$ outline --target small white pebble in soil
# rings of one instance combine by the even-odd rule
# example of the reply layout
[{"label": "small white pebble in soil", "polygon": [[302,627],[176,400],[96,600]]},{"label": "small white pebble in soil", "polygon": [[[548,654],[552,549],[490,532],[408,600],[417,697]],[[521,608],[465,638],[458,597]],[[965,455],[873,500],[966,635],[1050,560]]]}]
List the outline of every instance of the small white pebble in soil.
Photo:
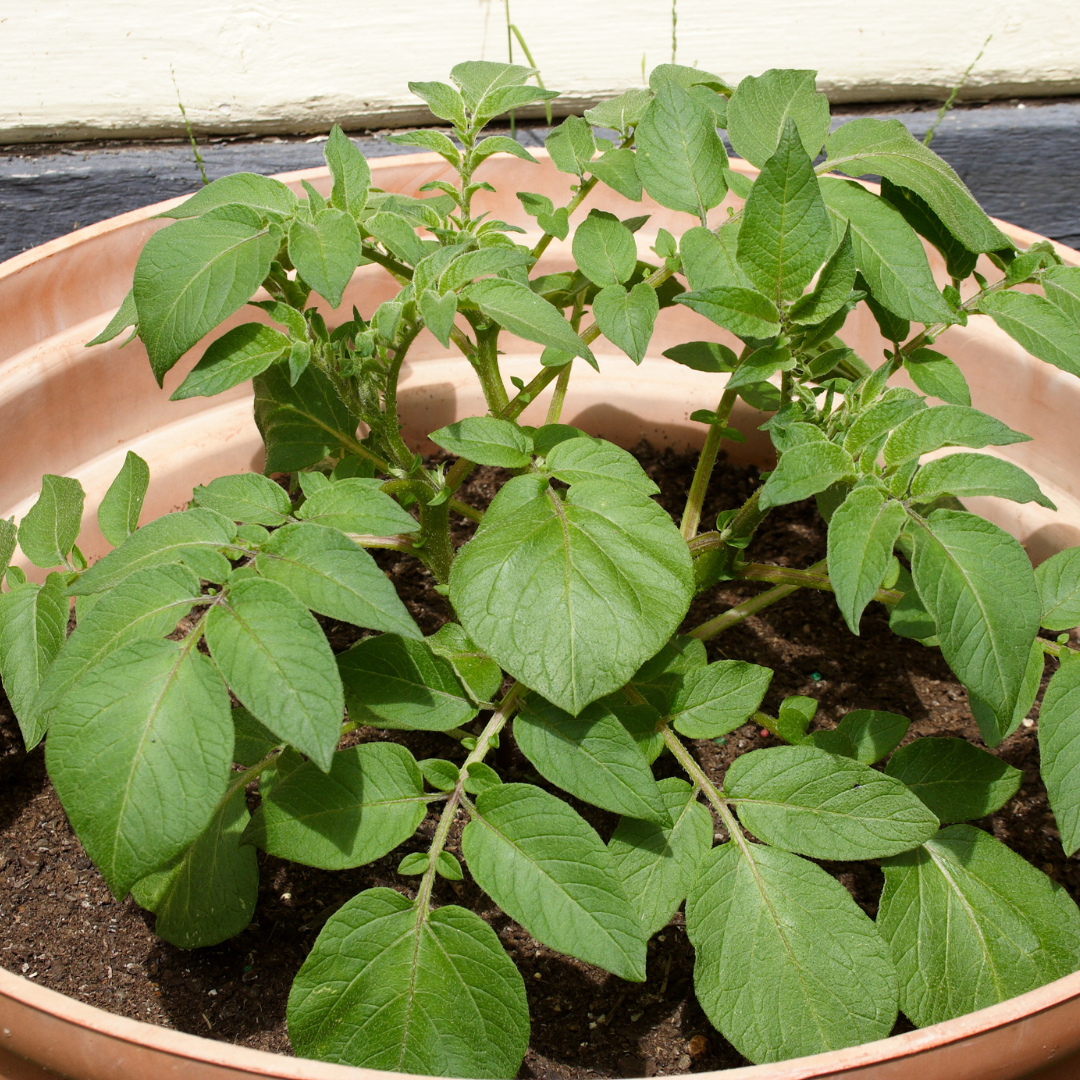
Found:
[{"label": "small white pebble in soil", "polygon": [[597,1022],[590,1022],[588,1026],[590,1030],[595,1030],[597,1026]]},{"label": "small white pebble in soil", "polygon": [[281,893],[280,900],[285,901],[291,900],[292,896],[289,892]]},{"label": "small white pebble in soil", "polygon": [[1031,728],[1034,724],[1034,720],[1030,718],[1025,718],[1023,721],[1023,726],[1027,728]]}]

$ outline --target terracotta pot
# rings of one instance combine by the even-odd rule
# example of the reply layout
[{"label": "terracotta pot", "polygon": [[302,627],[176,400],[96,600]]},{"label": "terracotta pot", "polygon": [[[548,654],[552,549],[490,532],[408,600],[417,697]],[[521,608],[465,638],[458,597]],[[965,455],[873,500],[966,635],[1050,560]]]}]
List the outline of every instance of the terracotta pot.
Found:
[{"label": "terracotta pot", "polygon": [[[150,218],[172,203],[162,203],[73,233],[0,265],[0,423],[9,451],[0,464],[0,517],[20,517],[35,500],[42,472],[77,476],[88,493],[83,548],[93,558],[105,550],[94,524],[95,507],[130,448],[150,462],[152,481],[144,509],[144,521],[186,504],[193,486],[223,474],[261,467],[261,443],[252,419],[250,386],[217,398],[170,403],[167,396],[202,352],[199,345],[168,376],[164,393],[155,385],[141,344],[82,347],[104,326],[129,287],[138,252],[149,233],[164,223]],[[316,1080],[342,1080],[394,1075],[281,1057],[146,1025],[84,1005],[0,969],[0,1077],[15,1080],[62,1076],[85,1080],[128,1080],[149,1075],[218,1080],[245,1075]],[[806,1080],[836,1077],[865,1080],[1012,1080],[1027,1076],[1064,1080],[1080,1075],[1080,971],[1033,992],[947,1023],[866,1045],[794,1061],[716,1073],[717,1080]],[[1020,537],[1035,562],[1080,540],[1080,463],[1071,424],[1080,411],[1080,382],[1032,358],[982,318],[967,328],[951,327],[936,345],[964,368],[976,406],[1035,436],[1032,442],[994,450],[1029,470],[1059,507],[1059,514],[993,499],[971,500],[971,506]],[[680,306],[662,311],[648,357],[638,368],[602,340],[596,343],[602,374],[576,367],[563,419],[629,447],[645,437],[656,445],[699,446],[705,432],[688,414],[718,400],[726,377],[696,373],[658,358],[673,343],[717,335],[714,325]],[[413,347],[400,395],[407,442],[425,450],[424,434],[459,415],[485,411],[470,368],[424,333]],[[503,194],[483,196],[496,217],[520,218],[515,191],[529,190],[564,199],[568,180],[544,161],[539,167],[499,156],[486,162],[486,177]],[[430,179],[451,179],[451,169],[433,154],[372,161],[375,183],[386,190],[413,193]],[[397,289],[380,268],[360,268],[343,301],[367,315]],[[767,466],[771,452],[757,413],[743,405],[733,419],[750,437],[732,456]],[[879,355],[884,344],[868,314],[859,311],[850,321],[844,337],[867,358]],[[503,374],[531,377],[537,369],[537,346],[507,336]],[[644,200],[653,217],[638,237],[643,255],[659,226],[678,234],[694,221]],[[598,204],[625,218],[642,212],[642,206],[608,191],[594,192],[579,214]],[[569,245],[555,242],[542,260],[545,273],[568,265]],[[320,168],[281,177],[296,188],[303,177],[328,194],[328,173]],[[1025,231],[1002,225],[1021,244],[1037,238]],[[546,394],[524,416],[542,420]],[[247,308],[226,325],[252,320],[261,313]],[[1080,266],[1080,253],[1059,247],[1067,263]]]}]

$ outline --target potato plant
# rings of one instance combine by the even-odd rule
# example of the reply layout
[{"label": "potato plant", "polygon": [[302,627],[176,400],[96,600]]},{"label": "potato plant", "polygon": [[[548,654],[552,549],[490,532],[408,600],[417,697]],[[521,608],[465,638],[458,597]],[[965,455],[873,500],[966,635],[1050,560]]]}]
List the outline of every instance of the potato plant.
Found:
[{"label": "potato plant", "polygon": [[[853,635],[868,604],[887,604],[894,632],[939,650],[967,690],[985,745],[997,746],[1033,707],[1047,656],[1057,659],[1038,722],[1043,777],[1067,854],[1080,847],[1080,663],[1059,633],[1080,624],[1080,548],[1060,553],[1033,571],[1021,544],[959,501],[982,494],[1052,505],[1023,469],[979,450],[1029,439],[973,406],[962,371],[933,345],[945,328],[988,317],[1037,358],[1080,376],[1080,269],[1065,267],[1047,242],[1020,252],[982,211],[951,168],[894,121],[858,118],[833,129],[813,72],[772,70],[732,87],[706,71],[663,64],[637,89],[555,126],[546,147],[567,182],[567,202],[520,191],[521,220],[542,238],[526,246],[522,227],[473,211],[491,153],[534,159],[517,141],[482,130],[506,112],[551,97],[522,66],[472,61],[413,89],[453,131],[417,130],[394,140],[440,154],[459,175],[410,197],[374,189],[366,159],[337,127],[326,142],[330,198],[249,173],[220,178],[174,209],[141,251],[131,291],[97,343],[134,328],[157,378],[244,304],[259,311],[212,341],[172,397],[211,396],[252,379],[267,473],[224,476],[194,490],[189,508],[138,526],[149,470],[131,453],[97,512],[112,551],[88,566],[77,545],[84,495],[77,480],[50,475],[22,522],[0,522],[0,674],[29,748],[44,738],[48,771],[79,839],[113,891],[155,912],[157,934],[184,949],[219,943],[249,925],[258,892],[257,850],[327,870],[364,866],[404,844],[431,811],[438,817],[429,850],[400,860],[400,887],[362,890],[328,919],[291,990],[288,1030],[297,1054],[382,1069],[461,1077],[514,1077],[530,1040],[524,981],[490,926],[467,908],[432,901],[436,877],[472,880],[539,942],[632,982],[646,979],[646,944],[684,903],[698,999],[714,1026],[754,1063],[814,1053],[888,1036],[900,1010],[921,1027],[1038,987],[1080,964],[1080,912],[1062,888],[972,822],[1004,806],[1022,775],[974,743],[946,737],[901,744],[909,720],[884,710],[853,710],[833,728],[812,729],[814,701],[789,697],[773,717],[760,709],[773,672],[752,656],[708,662],[705,644],[748,613],[744,606],[696,627],[682,627],[693,596],[734,578],[766,582],[755,611],[799,588],[829,589]],[[653,499],[658,489],[627,451],[560,421],[569,382],[601,335],[640,364],[661,307],[682,303],[738,339],[684,342],[663,355],[706,375],[728,373],[724,391],[692,415],[707,432],[685,509],[677,523]],[[402,366],[422,329],[460,352],[475,371],[487,408],[429,434],[450,460],[430,465],[402,439],[397,396]],[[702,522],[703,497],[738,397],[763,410],[779,463],[741,508]],[[813,496],[828,524],[827,562],[801,570],[747,563],[744,551],[771,509]],[[425,638],[368,549],[392,549],[429,570],[455,618]],[[681,236],[661,229],[645,260],[633,235],[647,220],[579,208],[597,184],[686,214]],[[720,785],[703,772],[688,741],[722,737],[752,718],[783,744],[738,756]],[[876,923],[815,860],[880,860],[886,880]],[[355,269],[380,264],[401,286],[367,318],[341,304]],[[419,760],[395,741],[342,739],[359,728],[442,733],[448,756]],[[858,304],[867,304],[889,345],[882,356],[861,356],[844,342],[844,324]],[[504,330],[543,348],[532,380],[504,380],[498,347]],[[483,514],[455,497],[478,463],[511,474]],[[546,785],[503,781],[490,752],[511,736]],[[621,816],[606,844],[559,791]],[[351,623],[367,633],[336,657],[315,615]],[[533,268],[552,240],[569,241],[576,269],[538,276]],[[544,424],[522,425],[522,409],[554,383]],[[759,172],[755,180],[731,170],[720,131]],[[16,546],[49,576],[35,584],[10,562]],[[480,523],[469,542],[454,547],[451,515]],[[941,252],[950,282],[934,281],[923,241]],[[668,753],[685,777],[656,780],[652,763]],[[455,820],[464,820],[463,864],[445,846]],[[257,779],[260,802],[251,814],[245,791]],[[880,191],[851,178],[880,175]]]}]

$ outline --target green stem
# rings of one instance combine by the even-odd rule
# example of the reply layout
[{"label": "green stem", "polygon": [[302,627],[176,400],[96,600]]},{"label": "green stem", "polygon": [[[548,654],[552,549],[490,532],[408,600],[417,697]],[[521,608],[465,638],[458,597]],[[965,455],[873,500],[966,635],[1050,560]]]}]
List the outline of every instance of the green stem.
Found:
[{"label": "green stem", "polygon": [[720,792],[701,768],[687,748],[666,724],[659,729],[668,748],[694,782],[704,794],[721,819],[731,838],[743,848],[747,848],[747,842],[737,821]]},{"label": "green stem", "polygon": [[419,553],[440,584],[447,583],[454,556],[454,549],[450,538],[449,523],[449,501],[436,504],[419,502],[421,530],[423,545]]},{"label": "green stem", "polygon": [[558,424],[567,390],[573,360],[560,367],[556,384],[544,424]]},{"label": "green stem", "polygon": [[[801,586],[790,584],[781,584],[730,609],[722,614],[690,631],[688,635],[704,641],[709,640],[726,630],[796,591]],[[823,560],[808,568],[810,573],[823,569],[827,563]]]},{"label": "green stem", "polygon": [[484,329],[477,329],[476,353],[469,358],[479,378],[488,408],[493,415],[500,415],[507,407],[509,400],[499,369],[497,350],[498,337],[500,328],[494,325]]},{"label": "green stem", "polygon": [[[397,393],[401,370],[408,349],[419,333],[421,328],[418,323],[406,328],[394,349],[387,373],[384,399],[385,405],[385,425],[382,434],[389,447],[398,467],[404,470],[411,470],[414,460],[414,455],[401,437],[397,401]],[[437,488],[437,483],[425,474],[425,479],[429,486]]]},{"label": "green stem", "polygon": [[703,502],[723,438],[723,433],[737,396],[737,391],[731,390],[724,392],[716,411],[716,421],[710,425],[697,465],[682,517],[681,530],[683,536],[687,541],[694,540],[700,525]]},{"label": "green stem", "polygon": [[521,683],[515,682],[488,721],[478,739],[475,747],[461,767],[459,780],[445,804],[429,850],[429,862],[418,889],[417,902],[420,918],[425,917],[430,908],[430,899],[434,883],[436,860],[443,849],[458,808],[464,796],[464,782],[470,765],[483,760],[491,746],[492,739],[496,737],[517,709],[520,696],[525,690]]}]

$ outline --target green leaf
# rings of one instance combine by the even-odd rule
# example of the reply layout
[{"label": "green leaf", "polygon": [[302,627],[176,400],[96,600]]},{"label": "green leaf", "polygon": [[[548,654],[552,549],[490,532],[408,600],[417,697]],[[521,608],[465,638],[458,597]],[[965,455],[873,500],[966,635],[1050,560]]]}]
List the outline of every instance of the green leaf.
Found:
[{"label": "green leaf", "polygon": [[631,277],[635,270],[637,259],[636,245],[631,231],[614,215],[594,208],[575,231],[572,246],[574,259],[583,273],[599,287],[620,285]]},{"label": "green leaf", "polygon": [[797,445],[782,455],[777,467],[771,474],[761,490],[759,506],[763,509],[798,501],[824,490],[832,484],[844,480],[854,481],[856,474],[855,466],[850,454],[834,443],[813,441]]},{"label": "green leaf", "polygon": [[785,698],[779,706],[776,726],[776,734],[785,741],[794,745],[804,744],[808,741],[807,730],[817,711],[819,703],[817,699],[802,695],[793,695]]},{"label": "green leaf", "polygon": [[804,150],[794,121],[789,116],[784,122],[777,148],[765,163],[743,208],[743,221],[738,234],[738,262],[753,284],[760,292],[778,301],[790,301],[801,295],[828,254],[830,239],[828,216],[810,158]]},{"label": "green leaf", "polygon": [[877,930],[843,886],[821,868],[785,851],[757,845],[728,843],[709,851],[689,892],[686,911],[687,933],[696,951],[694,975],[696,995],[708,1018],[738,1051],[756,1063],[785,1060],[885,1038],[896,1020],[896,973]]},{"label": "green leaf", "polygon": [[1010,720],[1023,681],[1031,646],[1040,622],[1040,604],[1031,566],[1024,550],[1015,539],[991,523],[970,514],[948,510],[935,510],[926,522],[915,520],[912,573],[919,596],[936,623],[943,656],[963,683],[992,709],[1002,732]]},{"label": "green leaf", "polygon": [[895,752],[886,766],[886,774],[900,780],[945,824],[976,819],[999,810],[1016,794],[1024,774],[1000,759],[962,739],[922,737]]},{"label": "green leaf", "polygon": [[23,518],[19,526],[18,540],[24,554],[35,566],[46,569],[65,564],[79,534],[85,495],[79,480],[48,474],[42,476],[42,485],[39,497]]},{"label": "green leaf", "polygon": [[461,163],[461,155],[458,149],[447,135],[437,131],[422,129],[400,134],[386,136],[387,141],[399,145],[414,146],[440,154],[446,160],[456,168]]},{"label": "green leaf", "polygon": [[1045,655],[1041,646],[1041,639],[1036,638],[1032,644],[1016,704],[1007,723],[1000,723],[993,709],[987,705],[974,693],[969,693],[969,706],[985,742],[989,745],[994,745],[1014,732],[1031,710],[1039,691],[1045,666]]},{"label": "green leaf", "polygon": [[117,547],[137,529],[139,517],[149,482],[149,468],[146,462],[135,453],[128,451],[120,472],[109,487],[98,508],[97,519],[103,536],[110,545]]},{"label": "green leaf", "polygon": [[256,845],[276,857],[327,870],[342,870],[374,862],[409,838],[424,818],[427,806],[419,768],[409,751],[396,743],[377,742],[358,745],[335,753],[328,774],[321,771],[310,761],[264,790],[262,801],[245,833],[243,842]]},{"label": "green leaf", "polygon": [[135,305],[133,290],[129,290],[119,307],[105,328],[96,336],[86,343],[86,347],[102,344],[115,338],[124,330],[129,327],[135,327],[137,331],[138,315]]},{"label": "green leaf", "polygon": [[946,162],[916,139],[899,120],[882,120],[866,117],[843,124],[826,139],[827,162],[820,168],[853,176],[876,174],[919,195],[960,242],[971,252],[988,252],[1012,247],[1012,242],[990,220],[955,172]]},{"label": "green leaf", "polygon": [[231,330],[211,344],[193,369],[171,396],[169,400],[180,400],[197,396],[213,396],[261,374],[273,364],[286,356],[290,347],[290,339],[278,331],[259,323],[246,323]]},{"label": "green leaf", "polygon": [[233,750],[233,729],[226,689],[210,661],[189,645],[168,641],[143,641],[123,646],[86,674],[66,696],[51,723],[45,756],[50,776],[79,840],[118,900],[136,882],[182,851],[204,831],[224,793]]},{"label": "green leaf", "polygon": [[297,517],[309,522],[356,534],[388,535],[417,532],[419,523],[391,497],[381,490],[382,481],[371,478],[353,477],[339,480],[309,495],[297,512]]},{"label": "green leaf", "polygon": [[337,393],[329,377],[310,366],[292,386],[287,373],[278,365],[269,369],[255,379],[255,419],[266,446],[265,472],[294,472],[316,463],[336,448],[356,446],[357,421]]},{"label": "green leaf", "polygon": [[1056,509],[1053,503],[1043,494],[1036,481],[1021,468],[1003,459],[981,454],[957,453],[933,460],[922,465],[912,480],[910,490],[912,498],[927,502],[946,494],[958,497],[995,496],[1021,503],[1033,501],[1051,509]]},{"label": "green leaf", "polygon": [[[160,639],[172,632],[200,595],[199,579],[191,571],[179,564],[147,568],[129,575],[100,597],[88,613],[82,617],[44,677],[33,701],[32,714],[43,719],[85,674],[119,648],[135,641]],[[66,628],[67,604],[65,600],[61,608],[57,608],[57,618],[62,617],[61,627]]]},{"label": "green leaf", "polygon": [[873,486],[852,491],[835,511],[829,523],[827,561],[831,581],[840,611],[852,633],[858,635],[862,614],[879,588],[893,558],[893,547],[908,517],[902,503],[887,498]]},{"label": "green leaf", "polygon": [[843,448],[854,456],[869,448],[873,450],[875,458],[879,448],[879,437],[895,428],[911,415],[927,408],[925,401],[916,393],[905,387],[888,388],[878,400],[858,413],[844,439]]},{"label": "green leaf", "polygon": [[579,117],[571,115],[549,133],[544,142],[552,162],[559,171],[582,177],[588,171],[596,149],[594,137],[588,123]]},{"label": "green leaf", "polygon": [[198,572],[202,567],[199,559],[206,554],[217,555],[218,550],[231,542],[236,534],[236,526],[215,511],[203,507],[162,516],[139,529],[119,547],[99,560],[79,577],[69,588],[69,593],[77,596],[103,592],[113,588],[126,577],[148,567],[187,563]]},{"label": "green leaf", "polygon": [[298,198],[287,185],[277,179],[254,173],[240,172],[220,178],[205,186],[178,206],[155,216],[166,218],[185,219],[198,217],[217,207],[242,206],[251,209],[264,218],[271,216],[289,217],[297,210]]},{"label": "green leaf", "polygon": [[436,117],[448,120],[462,131],[467,127],[465,112],[465,104],[461,94],[455,89],[447,84],[439,82],[423,82],[409,81],[408,86],[410,91],[424,100]]},{"label": "green leaf", "polygon": [[451,904],[430,912],[390,889],[378,888],[361,892],[330,917],[296,977],[288,1001],[288,1033],[295,1052],[303,1057],[369,1068],[422,1075],[502,1078],[517,1074],[529,1040],[528,1006],[522,977],[505,952],[494,930],[476,914]]},{"label": "green leaf", "polygon": [[817,156],[828,134],[830,118],[827,98],[815,89],[816,71],[771,69],[759,77],[749,76],[742,80],[728,104],[727,127],[735,152],[759,168],[763,167],[779,145],[786,124],[791,121],[797,129],[805,153],[811,160]]},{"label": "green leaf", "polygon": [[896,209],[855,182],[822,177],[820,181],[820,190],[826,205],[839,221],[849,223],[856,265],[865,277],[877,301],[900,318],[929,324],[940,321],[950,325],[958,320],[942,297],[933,278],[925,250],[918,236]]},{"label": "green leaf", "polygon": [[528,340],[582,357],[595,366],[595,361],[590,350],[555,307],[520,283],[502,279],[486,279],[469,284],[461,293],[462,298],[474,304],[511,333]]},{"label": "green leaf", "polygon": [[[459,768],[452,763],[443,759],[435,758],[420,760],[417,764],[424,778],[432,787],[442,791],[452,791],[461,778]],[[425,869],[428,856],[424,855],[425,863]],[[405,872],[399,867],[398,873]]]},{"label": "green leaf", "polygon": [[546,454],[546,466],[552,475],[568,484],[575,484],[590,480],[619,481],[648,496],[658,494],[660,489],[648,476],[636,458],[627,451],[603,439],[580,435],[557,442]]},{"label": "green leaf", "polygon": [[10,564],[11,559],[17,546],[17,528],[12,517],[11,519],[0,519],[0,579],[2,579]]},{"label": "green leaf", "polygon": [[241,837],[250,818],[246,805],[243,785],[239,786],[215,811],[203,833],[169,865],[132,885],[132,893],[137,903],[156,914],[154,934],[179,948],[190,949],[216,945],[242,932],[251,922],[258,897],[259,873],[255,849],[241,845]]},{"label": "green leaf", "polygon": [[322,630],[305,605],[301,604],[288,589],[272,581],[250,578],[238,582],[219,603],[213,605],[206,616],[205,635],[211,654],[238,700],[271,731],[314,760],[324,772],[330,769],[344,711],[342,688],[334,658]]},{"label": "green leaf", "polygon": [[1080,375],[1080,338],[1075,321],[1063,310],[1044,297],[1012,291],[1004,291],[984,296],[979,303],[979,310],[991,316],[996,324],[1033,356],[1074,375]]},{"label": "green leaf", "polygon": [[457,290],[478,278],[496,274],[520,267],[529,267],[535,261],[529,252],[520,248],[498,246],[462,253],[440,272],[438,281],[440,290]]},{"label": "green leaf", "polygon": [[547,780],[580,799],[614,813],[669,826],[671,819],[651,771],[633,737],[612,711],[597,701],[574,717],[547,702],[532,697],[514,720],[514,735],[519,748]]},{"label": "green leaf", "polygon": [[361,259],[361,241],[355,220],[343,210],[328,208],[317,212],[311,225],[297,217],[290,226],[288,245],[290,258],[304,281],[330,302],[331,307],[339,307],[342,295]]},{"label": "green leaf", "polygon": [[477,648],[458,623],[446,623],[433,635],[425,640],[432,652],[448,660],[452,665],[456,674],[477,703],[490,702],[496,698],[502,683],[502,673],[498,665]]},{"label": "green leaf", "polygon": [[886,467],[897,466],[943,447],[960,446],[979,448],[989,445],[997,446],[1030,441],[1030,436],[1013,430],[999,420],[974,408],[954,405],[942,405],[916,412],[897,426],[885,444],[883,455]]},{"label": "green leaf", "polygon": [[707,662],[705,646],[698,639],[680,636],[676,636],[670,640],[632,676],[631,682],[635,689],[656,709],[658,716],[667,716],[673,695],[683,674],[704,668]]},{"label": "green leaf", "polygon": [[1051,679],[1044,696],[1039,715],[1038,734],[1042,777],[1061,838],[1062,848],[1067,856],[1073,855],[1080,846],[1080,663],[1070,653],[1063,653],[1061,666]]},{"label": "green leaf", "polygon": [[911,379],[923,393],[939,398],[951,405],[971,406],[970,390],[965,378],[957,365],[949,357],[930,349],[918,349],[904,356],[904,367]]},{"label": "green leaf", "polygon": [[660,792],[671,819],[671,825],[662,825],[629,817],[622,817],[608,844],[616,871],[641,920],[646,937],[650,937],[667,924],[685,898],[698,868],[712,846],[713,822],[708,810],[696,800],[695,793],[689,784],[677,778],[659,780]]},{"label": "green leaf", "polygon": [[866,765],[871,765],[881,760],[894,750],[907,732],[910,722],[906,717],[883,711],[861,709],[848,712],[835,728],[815,731],[808,736],[809,744],[832,753],[851,758]]},{"label": "green leaf", "polygon": [[419,301],[419,307],[425,325],[444,347],[448,347],[457,309],[457,297],[453,292],[440,296],[432,290],[428,289],[423,291]]},{"label": "green leaf", "polygon": [[331,206],[341,211],[345,211],[355,219],[359,217],[365,206],[371,181],[370,167],[356,144],[344,134],[340,127],[335,123],[324,146],[324,156],[332,177]]},{"label": "green leaf", "polygon": [[652,99],[654,93],[651,89],[642,87],[631,89],[613,98],[602,102],[584,112],[584,118],[595,127],[612,129],[623,134],[638,123]]},{"label": "green leaf", "polygon": [[353,721],[383,728],[415,730],[445,731],[458,727],[474,718],[477,709],[465,692],[450,661],[433,653],[424,642],[389,634],[363,639],[337,658],[350,717]]},{"label": "green leaf", "polygon": [[636,169],[636,155],[631,149],[623,147],[609,150],[591,162],[588,167],[591,173],[616,192],[633,201],[641,201],[643,186]]},{"label": "green leaf", "polygon": [[694,370],[713,373],[733,371],[739,361],[734,352],[726,346],[715,342],[696,341],[682,344],[664,351],[662,355]]},{"label": "green leaf", "polygon": [[263,475],[255,473],[247,473],[219,477],[206,486],[199,486],[194,489],[193,500],[198,505],[212,509],[235,521],[273,526],[280,526],[288,520],[291,509],[290,497],[281,486]]},{"label": "green leaf", "polygon": [[451,453],[482,465],[513,469],[527,467],[531,461],[532,439],[516,424],[507,420],[490,416],[466,418],[433,432],[429,437],[434,443]]},{"label": "green leaf", "polygon": [[[231,711],[235,734],[234,753],[234,761],[248,768],[259,763],[270,753],[280,746],[282,741],[257,720],[244,707],[236,706]],[[279,755],[277,765],[282,761]]]},{"label": "green leaf", "polygon": [[754,751],[736,758],[725,776],[724,793],[731,798],[745,827],[769,844],[815,858],[849,860],[882,857],[911,849],[937,832],[938,819],[899,781],[857,761],[806,745],[775,747]]},{"label": "green leaf", "polygon": [[1042,627],[1052,631],[1066,631],[1080,624],[1080,548],[1070,548],[1053,555],[1035,568],[1035,577],[1042,604]]},{"label": "green leaf", "polygon": [[422,635],[390,582],[368,553],[336,530],[301,522],[275,530],[256,558],[256,565],[262,576],[285,586],[306,606],[323,615],[361,627],[418,638]]},{"label": "green leaf", "polygon": [[415,223],[401,214],[388,211],[380,211],[365,218],[363,224],[364,231],[373,235],[393,255],[407,264],[415,266],[429,254],[429,250],[415,231]]},{"label": "green leaf", "polygon": [[198,218],[178,222],[151,235],[141,251],[134,275],[133,291],[139,317],[139,334],[147,349],[153,372],[160,386],[166,373],[187,350],[252,297],[267,275],[280,243],[280,230],[276,225],[262,226],[254,213],[237,207],[219,207]]},{"label": "green leaf", "polygon": [[736,259],[738,234],[741,222],[737,220],[723,224],[718,233],[702,226],[696,226],[685,231],[679,241],[679,251],[682,262],[682,270],[691,290],[699,291],[717,286],[750,287],[750,281]]},{"label": "green leaf", "polygon": [[491,504],[474,538],[460,550],[450,573],[451,601],[467,633],[502,668],[574,716],[588,704],[621,686],[671,636],[687,609],[692,593],[693,574],[689,554],[669,516],[648,497],[622,482],[588,480],[572,485],[564,501],[541,477],[526,475],[509,480]]},{"label": "green leaf", "polygon": [[1080,328],[1080,267],[1051,266],[1043,276],[1042,283],[1046,297],[1072,319],[1075,324]]},{"label": "green leaf", "polygon": [[610,285],[601,289],[593,299],[593,314],[603,334],[638,365],[644,359],[659,310],[659,301],[655,290],[645,282],[638,282],[629,291],[621,285]]},{"label": "green leaf", "polygon": [[727,156],[716,130],[714,115],[677,83],[668,82],[660,86],[637,126],[635,136],[637,171],[648,194],[664,207],[693,214],[704,224],[708,210],[721,202],[727,190],[724,172],[727,165]]},{"label": "green leaf", "polygon": [[953,825],[916,850],[884,862],[885,883],[877,925],[889,946],[900,977],[900,1008],[919,1027],[943,1022],[1035,989],[1075,970],[1080,946],[1080,913],[1065,890],[988,834],[969,825]]},{"label": "green leaf", "polygon": [[779,315],[775,304],[766,297],[750,289],[734,286],[715,286],[698,291],[681,294],[675,298],[676,302],[681,303],[742,338],[767,339],[779,334]]},{"label": "green leaf", "polygon": [[[821,269],[818,280],[812,292],[796,300],[789,311],[789,319],[796,324],[809,325],[822,322],[834,315],[849,301],[856,277],[855,259],[850,234],[850,229],[846,229],[842,240]],[[819,185],[816,193],[820,199]]]},{"label": "green leaf", "polygon": [[788,348],[780,346],[767,346],[755,350],[743,359],[738,365],[734,373],[727,383],[725,389],[733,389],[756,385],[766,381],[780,371],[790,371],[797,365]]},{"label": "green leaf", "polygon": [[672,681],[668,694],[668,721],[680,732],[690,738],[714,738],[731,731],[746,721],[759,707],[774,673],[769,668],[743,661],[722,660],[682,672]]},{"label": "green leaf", "polygon": [[59,579],[50,575],[44,586],[24,581],[0,596],[0,680],[20,727],[26,750],[32,750],[45,734],[45,720],[35,701],[40,686],[65,641],[69,612],[69,603]]},{"label": "green leaf", "polygon": [[480,141],[473,152],[473,161],[479,162],[496,153],[508,153],[516,157],[531,163],[537,163],[537,161],[522,144],[515,139],[505,136],[490,136]]},{"label": "green leaf", "polygon": [[715,96],[719,95],[730,96],[733,90],[721,77],[695,67],[671,63],[658,65],[649,73],[649,85],[654,92],[664,85],[673,83],[687,89],[700,86],[710,89]]},{"label": "green leaf", "polygon": [[561,799],[526,784],[504,784],[484,791],[476,800],[476,816],[464,827],[461,849],[476,882],[506,913],[543,944],[636,983],[645,980],[646,938],[639,918],[626,895],[610,853],[594,830]]},{"label": "green leaf", "polygon": [[902,214],[907,222],[922,236],[935,246],[945,259],[947,272],[951,278],[959,280],[969,277],[976,268],[978,255],[970,250],[952,234],[941,219],[923,198],[910,189],[892,183],[887,177],[882,177],[881,195]]}]

